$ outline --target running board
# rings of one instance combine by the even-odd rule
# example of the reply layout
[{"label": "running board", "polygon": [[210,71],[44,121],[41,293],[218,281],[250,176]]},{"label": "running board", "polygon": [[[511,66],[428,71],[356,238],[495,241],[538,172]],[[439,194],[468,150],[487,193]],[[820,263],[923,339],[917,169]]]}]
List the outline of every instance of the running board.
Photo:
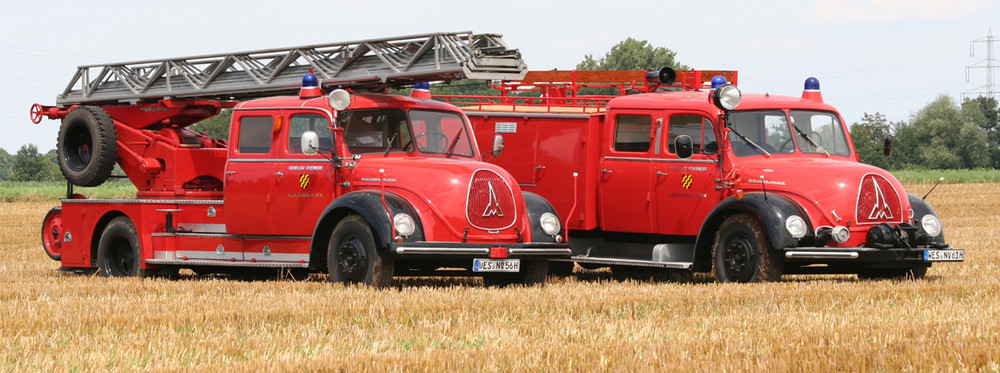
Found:
[{"label": "running board", "polygon": [[261,262],[239,261],[226,261],[204,260],[182,260],[160,259],[147,259],[145,264],[158,265],[196,266],[234,267],[276,268],[309,268],[309,263],[293,262]]},{"label": "running board", "polygon": [[567,260],[554,259],[551,261],[571,261],[581,263],[608,265],[632,266],[687,270],[693,266],[693,262],[664,262],[628,259],[601,257],[578,256],[574,256]]}]

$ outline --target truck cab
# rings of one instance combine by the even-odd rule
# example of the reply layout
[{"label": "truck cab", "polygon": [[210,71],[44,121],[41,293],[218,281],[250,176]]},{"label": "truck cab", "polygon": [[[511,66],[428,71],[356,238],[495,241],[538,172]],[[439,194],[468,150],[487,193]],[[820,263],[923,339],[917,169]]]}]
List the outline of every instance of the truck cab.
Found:
[{"label": "truck cab", "polygon": [[[823,102],[817,82],[810,80],[802,97],[742,93],[732,84],[720,83],[712,87],[698,79],[690,85],[692,72],[678,72],[684,81],[666,90],[609,97],[567,96],[492,103],[461,104],[472,118],[482,148],[493,135],[503,136],[507,148],[517,147],[520,155],[490,160],[511,170],[523,187],[549,199],[567,220],[576,263],[589,268],[607,266],[622,272],[647,271],[711,272],[721,282],[752,282],[778,279],[784,274],[853,273],[865,277],[922,277],[934,261],[963,261],[965,253],[946,244],[939,218],[929,204],[907,191],[888,171],[860,163],[844,122],[835,108]],[[546,88],[546,83],[531,81],[518,84]],[[571,91],[580,89],[582,83],[565,83]]]}]

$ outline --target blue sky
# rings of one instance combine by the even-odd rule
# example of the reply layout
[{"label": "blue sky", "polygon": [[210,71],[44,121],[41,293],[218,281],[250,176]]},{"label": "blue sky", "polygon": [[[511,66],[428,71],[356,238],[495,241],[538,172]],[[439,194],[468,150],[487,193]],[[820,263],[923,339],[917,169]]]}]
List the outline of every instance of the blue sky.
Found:
[{"label": "blue sky", "polygon": [[[963,92],[974,91],[986,84],[986,70],[973,68],[966,83],[966,67],[986,60],[986,44],[975,45],[975,56],[970,56],[970,41],[985,37],[990,29],[1000,38],[1000,2],[981,0],[947,0],[689,1],[518,1],[488,2],[466,1],[258,1],[220,2],[177,0],[165,2],[117,1],[14,1],[0,3],[0,95],[0,147],[13,154],[24,143],[36,144],[42,152],[55,147],[59,121],[45,120],[36,126],[27,119],[32,103],[55,104],[55,95],[65,88],[78,65],[174,57],[438,32],[465,31],[503,33],[509,46],[520,49],[530,69],[572,69],[587,53],[599,58],[616,43],[631,36],[676,51],[678,61],[697,69],[733,69],[739,71],[742,91],[799,96],[806,77],[819,77],[825,100],[839,109],[848,123],[858,122],[864,113],[882,112],[891,120],[908,120],[912,114],[943,93],[959,101]],[[1000,57],[999,42],[994,51]]]}]

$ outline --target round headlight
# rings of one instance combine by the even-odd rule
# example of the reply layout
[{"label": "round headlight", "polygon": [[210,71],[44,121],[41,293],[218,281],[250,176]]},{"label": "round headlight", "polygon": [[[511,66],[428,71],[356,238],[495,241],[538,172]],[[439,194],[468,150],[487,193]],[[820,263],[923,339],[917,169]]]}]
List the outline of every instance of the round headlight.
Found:
[{"label": "round headlight", "polygon": [[796,239],[804,237],[808,231],[807,225],[804,220],[800,217],[796,215],[792,215],[787,218],[785,223],[786,229],[791,236]]},{"label": "round headlight", "polygon": [[561,228],[561,224],[559,220],[555,214],[548,212],[546,212],[541,215],[540,220],[540,225],[543,232],[551,236],[553,236],[559,233]]},{"label": "round headlight", "polygon": [[409,215],[405,213],[400,213],[394,216],[393,221],[396,230],[399,235],[405,236],[409,236],[413,234],[415,230],[416,226],[414,219]]},{"label": "round headlight", "polygon": [[714,90],[712,96],[715,105],[721,109],[726,110],[733,110],[740,104],[741,98],[741,92],[735,85],[729,84],[724,84]]},{"label": "round headlight", "polygon": [[935,237],[941,234],[942,226],[940,220],[935,215],[929,214],[924,216],[920,219],[920,223],[923,230],[931,237]]},{"label": "round headlight", "polygon": [[342,89],[338,89],[331,92],[328,99],[329,104],[334,110],[340,111],[345,109],[350,106],[351,102],[351,97],[350,93]]}]

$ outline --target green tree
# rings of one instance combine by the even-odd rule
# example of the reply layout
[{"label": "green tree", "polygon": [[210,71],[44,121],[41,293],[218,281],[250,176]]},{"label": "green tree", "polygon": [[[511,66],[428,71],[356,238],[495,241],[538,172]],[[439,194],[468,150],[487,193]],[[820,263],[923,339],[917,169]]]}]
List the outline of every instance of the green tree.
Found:
[{"label": "green tree", "polygon": [[227,140],[229,135],[229,128],[232,116],[232,110],[228,109],[224,109],[217,115],[203,120],[189,127],[192,130],[196,132],[204,132],[209,138]]},{"label": "green tree", "polygon": [[885,169],[890,168],[890,159],[881,154],[884,138],[893,133],[893,127],[886,118],[884,114],[878,113],[870,114],[866,112],[860,122],[853,123],[850,127],[850,135],[856,151],[860,154],[863,162]]},{"label": "green tree", "polygon": [[981,122],[977,123],[986,133],[989,158],[989,166],[995,168],[1000,168],[1000,106],[997,99],[981,96],[971,99],[966,99],[962,104],[963,113],[966,110],[982,112],[981,118],[973,113],[967,113],[971,118],[981,119]]},{"label": "green tree", "polygon": [[912,123],[914,140],[919,146],[916,150],[920,160],[920,165],[933,169],[977,168],[987,166],[989,161],[986,131],[978,124],[986,121],[981,111],[972,104],[963,109],[956,105],[950,96],[942,95],[915,114]]},{"label": "green tree", "polygon": [[59,175],[58,166],[54,165],[45,155],[39,154],[37,146],[33,144],[28,144],[21,147],[19,151],[13,157],[10,179],[14,181],[52,181],[57,180]]},{"label": "green tree", "polygon": [[576,65],[576,70],[649,70],[670,67],[676,70],[689,70],[689,67],[680,63],[675,60],[676,52],[666,48],[652,46],[645,40],[637,40],[630,37],[613,46],[603,57],[595,60],[593,55],[586,55],[583,61]]},{"label": "green tree", "polygon": [[[680,63],[675,60],[676,52],[666,48],[652,46],[645,40],[637,40],[630,37],[613,46],[604,56],[594,60],[593,55],[586,55],[583,60],[575,66],[577,70],[658,70],[664,67],[670,67],[676,70],[689,70],[689,67]],[[586,95],[618,95],[619,91],[614,88],[583,88],[577,94]]]},{"label": "green tree", "polygon": [[6,150],[0,148],[0,180],[8,180],[10,176],[11,169],[12,157]]}]

